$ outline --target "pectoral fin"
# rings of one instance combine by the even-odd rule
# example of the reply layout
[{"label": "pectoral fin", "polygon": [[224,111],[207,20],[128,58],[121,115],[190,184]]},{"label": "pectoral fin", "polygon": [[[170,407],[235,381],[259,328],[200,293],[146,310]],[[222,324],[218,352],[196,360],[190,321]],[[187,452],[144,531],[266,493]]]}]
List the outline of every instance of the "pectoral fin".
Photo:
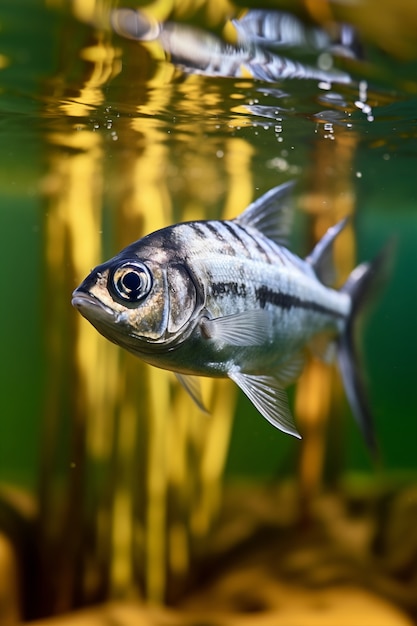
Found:
[{"label": "pectoral fin", "polygon": [[273,425],[282,431],[298,438],[301,438],[294,424],[292,416],[289,408],[287,395],[278,379],[272,376],[261,376],[251,375],[236,371],[230,371],[229,376],[242,390],[262,415],[266,419]]},{"label": "pectoral fin", "polygon": [[237,346],[255,346],[267,343],[272,332],[272,325],[271,312],[260,309],[258,310],[245,311],[233,315],[216,318],[211,320],[204,318],[201,322],[201,328],[204,336],[208,339],[216,340],[223,344]]},{"label": "pectoral fin", "polygon": [[200,382],[198,377],[190,375],[175,373],[176,378],[181,384],[194,401],[199,408],[204,412],[208,413],[208,411],[204,404],[202,397],[201,390]]}]

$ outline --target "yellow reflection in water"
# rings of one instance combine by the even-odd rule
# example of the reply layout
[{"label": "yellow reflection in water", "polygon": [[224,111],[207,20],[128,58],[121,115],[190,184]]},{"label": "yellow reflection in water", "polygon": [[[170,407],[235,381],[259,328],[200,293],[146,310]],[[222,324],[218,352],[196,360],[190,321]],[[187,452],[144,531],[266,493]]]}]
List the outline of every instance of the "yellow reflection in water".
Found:
[{"label": "yellow reflection in water", "polygon": [[[69,301],[74,279],[80,280],[85,273],[85,267],[93,267],[100,259],[102,173],[101,168],[102,151],[100,137],[94,133],[81,131],[50,135],[49,156],[50,170],[44,186],[48,205],[45,228],[47,293],[51,309],[46,331],[49,346],[47,400],[42,448],[41,499],[41,527],[43,538],[44,575],[54,571],[56,579],[55,595],[47,601],[52,603],[47,610],[60,611],[71,608],[75,591],[79,585],[76,568],[85,536],[85,487],[89,459],[101,459],[106,453],[106,447],[111,439],[111,424],[105,417],[115,405],[117,394],[114,375],[117,368],[117,354],[113,346],[107,346],[91,333],[83,320],[73,317],[69,310]],[[70,156],[63,154],[63,147],[68,148]],[[95,431],[100,433],[99,439],[94,436]],[[73,328],[72,338],[68,331]]]},{"label": "yellow reflection in water", "polygon": [[199,14],[203,22],[209,28],[214,28],[225,23],[230,16],[236,13],[236,8],[233,3],[228,0],[154,0],[140,8],[158,20],[163,21],[167,19],[183,19],[192,18]]},{"label": "yellow reflection in water", "polygon": [[[205,133],[204,120],[207,109],[214,116],[222,111],[221,93],[198,76],[191,76],[173,89],[171,80],[175,71],[168,63],[162,63],[153,71],[142,67],[150,88],[137,106],[137,115],[118,120],[117,149],[113,154],[111,182],[118,178],[113,207],[103,214],[105,145],[102,134],[72,126],[48,136],[50,173],[44,184],[48,207],[45,225],[45,269],[48,294],[54,294],[48,313],[49,372],[42,458],[41,508],[43,540],[43,575],[54,572],[55,580],[46,602],[50,611],[69,610],[75,602],[90,602],[97,599],[143,595],[154,603],[175,597],[195,561],[203,551],[219,507],[223,470],[232,426],[236,389],[229,381],[203,380],[203,393],[213,415],[204,417],[181,388],[177,390],[171,373],[145,366],[104,339],[69,306],[70,292],[94,266],[103,260],[101,235],[107,217],[112,224],[110,235],[114,252],[143,235],[180,219],[205,218],[204,209],[226,195],[224,217],[233,217],[253,199],[252,162],[255,151],[244,138],[231,137],[215,145],[221,169],[209,155],[214,150]],[[336,131],[333,141],[318,141],[305,208],[313,217],[314,240],[319,238],[332,224],[353,211],[354,197],[349,177],[356,140]],[[325,420],[334,402],[331,370],[314,362],[300,379],[295,406],[305,435],[300,462],[301,492],[309,499],[320,483],[323,461]],[[103,85],[120,70],[120,52],[98,32],[95,39],[79,51],[89,70],[70,99],[64,92],[54,106],[71,120],[84,116],[104,101]],[[337,241],[336,254],[344,273],[353,266],[354,238],[348,228]],[[167,183],[166,172],[179,167],[186,191],[181,207],[174,206]],[[175,142],[168,143],[167,126],[154,113],[170,109],[174,97],[176,110],[181,112]],[[99,4],[73,2],[75,14],[88,22]],[[154,12],[172,10],[171,2],[152,3]],[[242,124],[244,109],[236,108],[236,124]],[[187,150],[191,133],[195,151]],[[158,58],[158,48],[147,48]],[[187,119],[193,122],[192,134]]]},{"label": "yellow reflection in water", "polygon": [[[234,385],[224,381],[203,381],[204,393],[213,415],[203,416],[184,392],[175,388],[172,374],[146,366],[106,341],[70,306],[70,292],[103,257],[101,234],[105,227],[103,209],[105,145],[102,134],[73,121],[68,130],[59,130],[48,136],[49,173],[43,184],[47,206],[45,225],[45,268],[47,293],[54,294],[46,330],[49,348],[46,410],[42,451],[41,496],[42,572],[45,582],[44,610],[51,613],[69,610],[75,603],[144,594],[149,601],[162,602],[180,588],[198,554],[202,553],[219,506],[222,476],[230,436],[235,399]],[[111,210],[113,252],[144,234],[173,222],[173,209],[165,173],[174,161],[163,125],[149,113],[169,106],[172,96],[165,71],[152,76],[153,85],[165,85],[164,89],[151,89],[140,109],[142,115],[118,120],[118,146],[111,167],[118,175],[115,206]],[[208,166],[205,157],[210,149],[201,130],[202,153],[182,172],[189,198],[176,212],[204,218],[204,207],[227,188],[226,213],[235,214],[251,200],[252,188],[250,173],[252,150],[244,140],[231,139],[222,148],[225,182],[216,186],[216,168]],[[118,52],[98,34],[95,41],[80,51],[80,57],[88,62],[89,73],[78,86],[77,97],[68,98],[64,92],[55,103],[48,101],[48,114],[55,109],[75,120],[104,101],[103,86],[118,71]],[[199,99],[200,80],[189,82],[190,99],[184,86],[184,113],[201,117],[203,106],[215,107],[221,98],[215,91]],[[178,142],[187,146],[189,129],[185,126]],[[187,162],[186,150],[181,157]],[[47,579],[54,571],[54,580]]]},{"label": "yellow reflection in water", "polygon": [[6,55],[2,54],[0,54],[0,70],[6,68],[10,64],[10,60]]},{"label": "yellow reflection in water", "polygon": [[[322,125],[311,164],[308,180],[308,190],[302,201],[302,206],[312,217],[311,231],[313,242],[318,241],[332,225],[353,214],[356,208],[355,196],[352,175],[355,152],[358,139],[355,133],[346,133],[344,129]],[[312,359],[307,365],[297,384],[295,410],[303,436],[300,458],[299,473],[301,495],[304,506],[307,511],[312,499],[321,485],[325,454],[326,432],[327,421],[334,419],[340,411],[343,393],[339,377],[334,366],[329,366],[316,359]],[[336,239],[333,251],[337,285],[341,286],[355,265],[355,240],[352,225],[348,224]],[[339,468],[334,468],[336,475]]]}]

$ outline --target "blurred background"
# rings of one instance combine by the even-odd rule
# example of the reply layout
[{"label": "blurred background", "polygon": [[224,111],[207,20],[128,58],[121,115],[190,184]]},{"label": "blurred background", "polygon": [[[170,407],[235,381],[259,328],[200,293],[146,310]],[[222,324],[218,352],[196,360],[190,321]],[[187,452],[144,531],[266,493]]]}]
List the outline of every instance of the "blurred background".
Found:
[{"label": "blurred background", "polygon": [[[67,624],[100,624],[111,615],[126,624],[202,624],[272,624],[354,624],[354,615],[367,615],[367,624],[413,624],[417,618],[417,49],[417,8],[413,0],[263,2],[264,13],[251,12],[251,2],[164,0],[130,3],[102,0],[2,0],[0,7],[0,244],[2,264],[0,392],[0,625],[51,618],[79,609],[84,611]],[[295,179],[293,250],[304,257],[329,227],[348,214],[353,220],[337,241],[335,259],[339,286],[357,262],[372,259],[391,237],[397,242],[390,280],[378,298],[364,328],[363,349],[382,458],[375,465],[350,414],[336,369],[312,360],[289,394],[302,442],[282,434],[265,421],[230,382],[205,380],[203,392],[212,415],[203,415],[168,373],[149,367],[105,340],[71,307],[71,292],[93,267],[149,232],[180,220],[232,217],[272,186]]]}]

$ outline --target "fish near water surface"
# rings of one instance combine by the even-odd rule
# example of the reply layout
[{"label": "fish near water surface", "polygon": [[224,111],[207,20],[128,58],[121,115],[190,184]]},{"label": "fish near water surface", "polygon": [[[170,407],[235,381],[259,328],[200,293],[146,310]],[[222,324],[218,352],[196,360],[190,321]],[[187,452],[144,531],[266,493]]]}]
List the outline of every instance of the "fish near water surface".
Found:
[{"label": "fish near water surface", "polygon": [[329,346],[336,346],[340,370],[349,402],[369,446],[376,448],[371,416],[360,372],[355,343],[355,322],[378,272],[379,256],[372,264],[364,263],[355,268],[339,292],[325,285],[324,278],[333,242],[346,223],[342,221],[327,232],[307,258],[303,260],[288,250],[286,243],[289,232],[288,195],[294,185],[290,182],[272,189],[254,202],[239,216],[231,220],[214,220],[179,223],[154,232],[123,249],[118,255],[94,269],[73,293],[72,304],[104,336],[152,365],[173,371],[196,402],[202,407],[197,376],[228,377],[238,385],[264,417],[282,431],[299,437],[289,409],[285,388],[299,377],[309,350],[315,351],[325,338]]}]

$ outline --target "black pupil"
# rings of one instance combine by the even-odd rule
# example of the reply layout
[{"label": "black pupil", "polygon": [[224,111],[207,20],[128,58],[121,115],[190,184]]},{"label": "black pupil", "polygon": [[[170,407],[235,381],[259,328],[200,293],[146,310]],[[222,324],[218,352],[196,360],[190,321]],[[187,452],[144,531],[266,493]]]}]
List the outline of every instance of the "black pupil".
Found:
[{"label": "black pupil", "polygon": [[109,275],[109,279],[108,286],[110,291],[114,297],[125,304],[130,302],[132,306],[147,296],[152,287],[152,278],[147,267],[141,264],[131,263],[125,263],[116,267]]},{"label": "black pupil", "polygon": [[141,278],[139,272],[133,271],[128,271],[121,279],[122,284],[126,291],[131,293],[131,295],[135,294],[140,288],[142,283]]}]

